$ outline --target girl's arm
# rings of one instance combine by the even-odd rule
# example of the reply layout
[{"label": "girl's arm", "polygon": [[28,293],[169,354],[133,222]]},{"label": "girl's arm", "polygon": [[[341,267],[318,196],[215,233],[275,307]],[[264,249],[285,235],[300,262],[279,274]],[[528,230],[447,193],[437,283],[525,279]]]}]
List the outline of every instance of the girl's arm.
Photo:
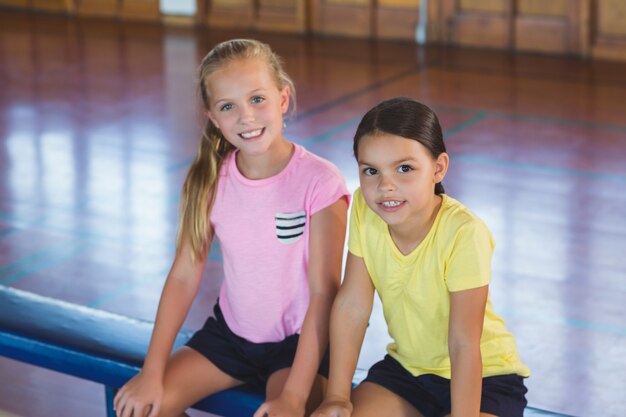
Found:
[{"label": "girl's arm", "polygon": [[303,324],[293,364],[279,398],[265,402],[253,416],[260,417],[268,414],[279,416],[304,416],[305,406],[318,371],[319,365],[324,354],[328,343],[328,325],[332,303],[340,285],[342,260],[347,218],[347,201],[342,197],[340,200],[314,214],[311,219],[311,227],[309,245],[309,258],[308,273],[310,300]]},{"label": "girl's arm", "polygon": [[480,342],[483,326],[485,310],[488,294],[488,285],[482,287],[450,293],[449,340],[448,344],[451,363],[451,389],[452,417],[479,417],[480,409],[482,385],[482,360],[480,348]]},{"label": "girl's arm", "polygon": [[183,247],[176,256],[163,288],[148,351],[141,371],[119,390],[114,399],[114,406],[118,416],[143,416],[146,410],[150,409],[149,417],[158,415],[163,389],[162,383],[166,365],[175,340],[198,290],[206,261],[206,255],[195,263],[191,259],[189,243],[183,243]]},{"label": "girl's arm", "polygon": [[369,319],[372,311],[374,292],[374,288],[363,258],[348,253],[344,280],[333,306],[330,324],[331,354],[331,366],[327,391],[324,402],[313,415],[313,417],[348,417],[352,411],[352,405],[350,399],[353,377]]}]

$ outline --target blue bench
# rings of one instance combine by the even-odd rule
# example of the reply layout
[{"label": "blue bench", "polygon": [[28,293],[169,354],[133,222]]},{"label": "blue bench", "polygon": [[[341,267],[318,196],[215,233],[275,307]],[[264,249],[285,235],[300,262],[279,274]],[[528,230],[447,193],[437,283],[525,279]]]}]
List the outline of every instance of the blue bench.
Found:
[{"label": "blue bench", "polygon": [[[38,295],[28,292],[0,285],[0,355],[23,362],[96,382],[105,385],[107,417],[114,417],[112,402],[115,391],[140,370],[152,330],[152,323],[131,318]],[[263,400],[264,394],[244,386],[222,392],[206,398],[192,407],[200,410],[227,417],[251,416]],[[524,417],[547,416],[565,416],[528,407]],[[190,331],[181,331],[174,346],[181,346],[191,335]],[[366,374],[360,369],[355,376],[355,382],[361,380]]]},{"label": "blue bench", "polygon": [[[112,402],[116,390],[140,370],[148,346],[152,329],[152,323],[135,319],[50,298],[8,287],[0,286],[0,355],[27,363],[103,384],[105,388],[108,417],[114,417]],[[263,393],[243,387],[225,391],[207,398],[194,406],[194,408],[227,417],[239,417],[253,414],[264,399]],[[192,332],[182,331],[176,341],[176,346],[180,346],[191,336]]]}]

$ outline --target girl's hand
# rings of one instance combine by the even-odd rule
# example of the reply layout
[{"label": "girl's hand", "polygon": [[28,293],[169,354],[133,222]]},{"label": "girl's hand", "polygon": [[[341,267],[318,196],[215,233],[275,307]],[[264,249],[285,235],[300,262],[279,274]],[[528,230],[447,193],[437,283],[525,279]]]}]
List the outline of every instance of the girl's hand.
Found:
[{"label": "girl's hand", "polygon": [[160,410],[161,401],[163,393],[163,387],[160,375],[155,375],[147,374],[142,370],[121,388],[117,393],[114,399],[114,408],[117,417],[156,417]]},{"label": "girl's hand", "polygon": [[305,404],[284,394],[275,399],[264,402],[256,411],[253,417],[303,417],[305,413]]},{"label": "girl's hand", "polygon": [[337,400],[329,399],[331,400],[325,400],[311,416],[312,417],[350,417],[352,413],[353,409],[352,403],[350,401],[337,399]]}]

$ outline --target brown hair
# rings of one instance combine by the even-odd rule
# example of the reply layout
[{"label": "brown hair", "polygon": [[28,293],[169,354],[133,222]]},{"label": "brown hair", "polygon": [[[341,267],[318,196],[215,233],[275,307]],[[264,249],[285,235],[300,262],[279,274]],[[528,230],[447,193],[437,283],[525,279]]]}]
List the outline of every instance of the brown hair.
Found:
[{"label": "brown hair", "polygon": [[[429,151],[434,160],[442,153],[446,152],[442,131],[439,121],[434,111],[427,106],[413,99],[405,97],[397,97],[379,103],[365,114],[358,126],[354,138],[353,147],[354,155],[358,160],[358,146],[362,137],[366,135],[374,135],[378,133],[383,133],[402,137],[408,139],[417,141]],[[436,183],[434,191],[437,195],[445,193],[442,183]]]}]

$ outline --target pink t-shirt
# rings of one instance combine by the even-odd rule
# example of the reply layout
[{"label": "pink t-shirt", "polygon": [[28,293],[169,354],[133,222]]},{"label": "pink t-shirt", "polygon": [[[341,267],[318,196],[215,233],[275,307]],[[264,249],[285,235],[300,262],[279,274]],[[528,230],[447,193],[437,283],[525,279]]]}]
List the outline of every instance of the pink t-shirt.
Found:
[{"label": "pink t-shirt", "polygon": [[342,198],[349,199],[349,194],[343,178],[338,169],[329,162],[309,152],[299,145],[295,145],[295,152],[287,166],[275,176],[259,180],[251,180],[244,177],[236,166],[235,150],[224,161],[220,174],[215,202],[211,214],[211,223],[221,246],[224,268],[224,277],[219,296],[219,304],[229,328],[240,337],[256,343],[281,341],[288,336],[299,333],[309,304],[308,275],[309,245],[309,229],[311,216]]}]

